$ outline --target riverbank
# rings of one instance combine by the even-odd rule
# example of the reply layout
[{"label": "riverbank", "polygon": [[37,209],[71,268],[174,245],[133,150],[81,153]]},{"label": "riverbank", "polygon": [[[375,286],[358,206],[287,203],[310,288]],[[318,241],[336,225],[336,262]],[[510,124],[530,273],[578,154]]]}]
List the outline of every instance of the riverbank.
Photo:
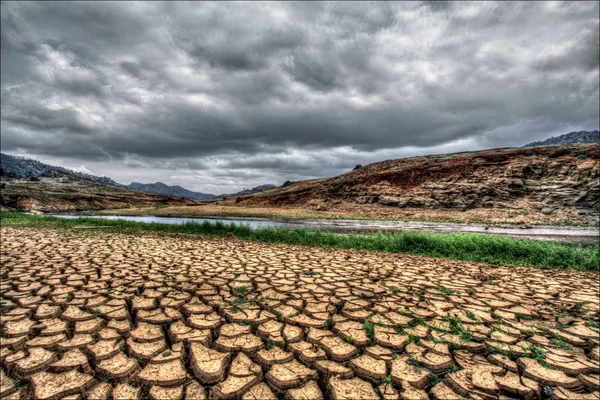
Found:
[{"label": "riverbank", "polygon": [[478,233],[505,236],[521,239],[543,240],[567,243],[577,243],[587,245],[598,243],[600,234],[598,229],[586,227],[531,226],[527,225],[517,226],[508,224],[502,225],[462,224],[443,222],[395,221],[344,219],[311,219],[293,218],[284,219],[268,218],[219,216],[188,217],[145,215],[112,215],[75,214],[71,215],[56,215],[62,218],[101,217],[111,219],[123,219],[133,221],[149,223],[181,224],[188,222],[201,223],[205,221],[212,222],[234,223],[248,225],[252,228],[281,227],[294,228],[317,229],[328,232],[345,233],[375,233],[379,232],[390,233],[409,231],[439,233]]},{"label": "riverbank", "polygon": [[311,208],[291,207],[287,206],[277,207],[249,206],[230,204],[224,204],[220,202],[208,201],[194,205],[182,206],[145,206],[97,211],[93,213],[136,216],[137,215],[151,215],[169,217],[202,217],[239,218],[259,218],[279,220],[349,220],[372,221],[415,222],[424,222],[466,224],[478,224],[490,226],[503,225],[521,226],[525,225],[534,226],[551,226],[598,227],[597,223],[591,224],[583,218],[572,220],[551,216],[535,217],[524,210],[476,209],[462,211],[439,209],[428,209],[377,207],[366,209],[350,205],[333,209],[326,209],[316,210]]},{"label": "riverbank", "polygon": [[314,247],[367,250],[427,256],[508,266],[528,266],[547,268],[598,272],[600,263],[600,248],[597,244],[589,246],[573,245],[532,240],[521,240],[508,237],[479,234],[450,234],[415,232],[340,235],[309,229],[274,227],[254,229],[249,227],[232,224],[228,225],[221,222],[187,223],[179,225],[169,224],[151,224],[140,222],[94,218],[64,219],[48,216],[27,215],[22,213],[0,212],[2,226],[44,226],[54,228],[102,227],[106,229],[125,230],[137,230],[222,237],[229,235],[233,235],[241,239],[259,242],[301,245]]}]

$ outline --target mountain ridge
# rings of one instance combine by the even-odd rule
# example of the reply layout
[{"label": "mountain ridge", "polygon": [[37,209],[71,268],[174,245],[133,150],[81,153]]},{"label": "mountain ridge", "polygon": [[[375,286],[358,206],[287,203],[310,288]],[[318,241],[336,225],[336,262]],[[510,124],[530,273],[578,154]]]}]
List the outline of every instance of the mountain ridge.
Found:
[{"label": "mountain ridge", "polygon": [[215,198],[215,195],[191,191],[180,186],[176,185],[170,185],[160,182],[150,183],[146,184],[138,182],[131,182],[130,184],[125,186],[131,190],[135,190],[155,194],[166,195],[189,199],[197,201],[210,200]]},{"label": "mountain ridge", "polygon": [[125,188],[125,186],[116,182],[108,177],[104,177],[78,172],[62,167],[50,165],[34,159],[19,156],[15,156],[3,153],[0,153],[0,176],[12,179],[17,179],[36,178],[42,176],[48,176],[52,177],[63,176],[73,179],[90,181],[98,184],[120,188]]},{"label": "mountain ridge", "polygon": [[593,131],[576,131],[557,136],[554,136],[542,141],[538,141],[527,144],[521,147],[531,147],[551,145],[567,145],[583,143],[591,143],[600,141],[600,133],[597,129]]}]

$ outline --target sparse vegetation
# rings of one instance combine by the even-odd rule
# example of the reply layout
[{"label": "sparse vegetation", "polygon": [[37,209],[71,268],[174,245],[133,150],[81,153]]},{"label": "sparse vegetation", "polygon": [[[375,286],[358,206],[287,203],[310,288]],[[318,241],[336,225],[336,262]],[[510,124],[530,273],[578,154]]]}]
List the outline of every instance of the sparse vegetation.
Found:
[{"label": "sparse vegetation", "polygon": [[366,334],[366,335],[370,340],[373,344],[375,342],[374,333],[374,324],[368,320],[366,318],[363,323]]}]

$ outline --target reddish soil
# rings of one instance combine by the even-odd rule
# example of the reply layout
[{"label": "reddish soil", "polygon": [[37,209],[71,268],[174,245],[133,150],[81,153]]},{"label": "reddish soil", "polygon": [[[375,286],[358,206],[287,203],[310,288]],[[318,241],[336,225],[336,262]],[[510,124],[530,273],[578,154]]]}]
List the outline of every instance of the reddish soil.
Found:
[{"label": "reddish soil", "polygon": [[[297,208],[321,212],[360,216],[403,217],[417,214],[427,217],[467,220],[476,214],[478,220],[493,220],[499,222],[521,216],[523,221],[537,222],[594,223],[598,219],[600,203],[599,163],[600,149],[597,143],[566,146],[548,146],[512,149],[500,149],[383,161],[359,168],[338,177],[297,182],[258,194],[219,202],[216,204],[243,207]],[[467,212],[463,218],[459,214]]]}]

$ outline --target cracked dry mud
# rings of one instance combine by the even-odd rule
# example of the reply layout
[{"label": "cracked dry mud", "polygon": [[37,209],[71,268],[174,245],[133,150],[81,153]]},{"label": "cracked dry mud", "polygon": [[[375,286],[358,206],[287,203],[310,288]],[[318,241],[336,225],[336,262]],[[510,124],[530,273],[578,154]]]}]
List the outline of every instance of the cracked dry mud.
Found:
[{"label": "cracked dry mud", "polygon": [[598,323],[600,294],[597,275],[521,268],[496,267],[450,260],[380,253],[261,244],[230,239],[212,239],[143,233],[80,232],[2,228],[0,303],[0,398],[5,399],[110,399],[322,399],[518,399],[599,399],[600,359]]}]

